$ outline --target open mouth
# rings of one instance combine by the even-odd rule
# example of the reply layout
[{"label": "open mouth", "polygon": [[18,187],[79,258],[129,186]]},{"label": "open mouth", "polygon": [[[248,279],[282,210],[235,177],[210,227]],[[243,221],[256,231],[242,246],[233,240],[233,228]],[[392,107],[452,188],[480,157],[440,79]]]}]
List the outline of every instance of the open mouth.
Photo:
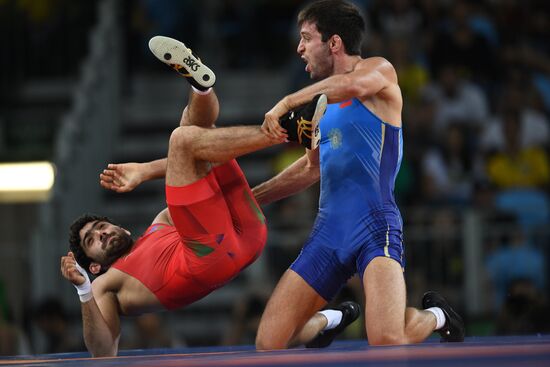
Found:
[{"label": "open mouth", "polygon": [[113,246],[111,244],[114,239],[114,237],[115,236],[111,235],[104,240],[102,248],[104,248],[102,249],[108,248]]},{"label": "open mouth", "polygon": [[311,68],[309,63],[307,59],[304,57],[302,57],[302,60],[306,63],[305,70],[305,71],[309,73],[310,71],[311,73]]}]

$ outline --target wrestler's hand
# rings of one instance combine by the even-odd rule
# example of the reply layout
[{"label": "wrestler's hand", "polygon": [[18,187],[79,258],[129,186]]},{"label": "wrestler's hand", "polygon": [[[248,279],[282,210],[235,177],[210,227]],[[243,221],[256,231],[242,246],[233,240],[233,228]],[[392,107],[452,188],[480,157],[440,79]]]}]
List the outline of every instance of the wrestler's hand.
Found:
[{"label": "wrestler's hand", "polygon": [[119,164],[109,164],[107,168],[100,174],[100,185],[106,189],[121,193],[132,191],[136,187],[143,182],[143,180],[139,163],[123,163]]},{"label": "wrestler's hand", "polygon": [[67,256],[63,256],[61,259],[61,271],[64,277],[70,281],[76,289],[81,302],[85,303],[91,300],[93,296],[92,288],[90,280],[87,273],[76,261],[72,252],[68,252]]},{"label": "wrestler's hand", "polygon": [[272,139],[282,142],[287,141],[288,135],[286,130],[281,127],[279,120],[283,115],[289,111],[289,107],[285,99],[282,99],[268,112],[265,115],[264,121],[262,125],[261,130]]},{"label": "wrestler's hand", "polygon": [[77,268],[77,263],[72,252],[68,252],[67,256],[61,256],[61,272],[63,276],[73,284],[77,286],[84,284],[86,281],[86,279]]}]

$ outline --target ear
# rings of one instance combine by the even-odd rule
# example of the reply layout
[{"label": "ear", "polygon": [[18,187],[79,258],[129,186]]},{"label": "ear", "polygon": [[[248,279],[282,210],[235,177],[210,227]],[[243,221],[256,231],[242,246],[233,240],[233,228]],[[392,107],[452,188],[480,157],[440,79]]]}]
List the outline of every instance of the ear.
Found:
[{"label": "ear", "polygon": [[124,228],[124,232],[129,236],[131,236],[131,232],[125,229]]},{"label": "ear", "polygon": [[340,36],[336,35],[333,35],[328,41],[329,46],[331,50],[333,53],[337,52],[342,49],[343,46],[343,42]]},{"label": "ear", "polygon": [[92,262],[89,267],[89,271],[93,274],[95,275],[99,273],[101,270],[101,265],[97,263],[93,262]]}]

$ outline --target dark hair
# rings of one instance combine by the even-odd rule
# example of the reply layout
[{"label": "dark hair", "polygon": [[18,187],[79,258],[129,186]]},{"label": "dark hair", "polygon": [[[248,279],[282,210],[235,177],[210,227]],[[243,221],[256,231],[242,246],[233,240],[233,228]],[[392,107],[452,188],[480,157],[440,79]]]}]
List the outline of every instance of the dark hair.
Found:
[{"label": "dark hair", "polygon": [[114,224],[108,217],[100,216],[92,214],[83,214],[72,223],[70,227],[69,238],[70,250],[74,255],[77,263],[89,273],[89,266],[93,260],[86,255],[81,245],[80,230],[88,223],[94,221],[105,221]]},{"label": "dark hair", "polygon": [[340,36],[343,42],[348,55],[360,55],[365,26],[365,22],[358,8],[354,5],[348,2],[341,0],[319,0],[311,3],[301,10],[298,16],[298,25],[300,26],[305,22],[310,22],[315,23],[318,30],[322,37],[322,41],[326,42],[331,36],[336,35]]}]

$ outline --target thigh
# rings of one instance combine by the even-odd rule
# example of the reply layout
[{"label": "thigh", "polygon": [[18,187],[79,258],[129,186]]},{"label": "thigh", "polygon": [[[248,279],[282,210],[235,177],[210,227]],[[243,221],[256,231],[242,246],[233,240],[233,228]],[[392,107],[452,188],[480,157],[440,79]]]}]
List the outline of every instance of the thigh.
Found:
[{"label": "thigh", "polygon": [[280,280],[268,302],[260,322],[258,333],[258,339],[269,342],[270,343],[262,346],[267,349],[274,349],[287,348],[290,341],[302,328],[309,319],[326,304],[326,301],[299,275],[289,268]]},{"label": "thigh", "polygon": [[214,166],[213,171],[219,186],[223,194],[235,223],[243,230],[247,228],[261,226],[265,225],[265,218],[261,209],[256,201],[248,183],[243,173],[235,159],[215,167]]},{"label": "thigh", "polygon": [[299,275],[320,295],[327,301],[331,301],[341,288],[356,272],[355,263],[346,259],[354,258],[354,249],[348,246],[341,237],[337,227],[333,222],[326,218],[321,217],[317,217],[311,233],[308,239],[302,249],[297,259],[291,264],[290,268]]},{"label": "thigh", "polygon": [[168,185],[177,186],[182,186],[191,184],[207,176],[211,171],[211,166],[210,162],[197,158],[195,152],[195,145],[197,141],[197,136],[201,136],[203,133],[212,129],[199,128],[195,126],[186,126],[178,128],[173,131],[170,137],[167,158],[167,163],[165,180]]},{"label": "thigh", "polygon": [[373,259],[368,265],[363,275],[363,284],[365,291],[365,319],[367,334],[370,343],[375,344],[381,344],[377,341],[386,341],[390,339],[400,340],[404,337],[405,321],[406,295],[405,281],[401,265],[393,259],[381,256]]},{"label": "thigh", "polygon": [[191,184],[182,186],[174,186],[166,185],[166,199],[171,216],[175,226],[182,239],[194,239],[200,242],[200,236],[207,235],[222,235],[233,228],[230,213],[222,193],[218,185],[214,174],[212,172],[205,177]]}]

